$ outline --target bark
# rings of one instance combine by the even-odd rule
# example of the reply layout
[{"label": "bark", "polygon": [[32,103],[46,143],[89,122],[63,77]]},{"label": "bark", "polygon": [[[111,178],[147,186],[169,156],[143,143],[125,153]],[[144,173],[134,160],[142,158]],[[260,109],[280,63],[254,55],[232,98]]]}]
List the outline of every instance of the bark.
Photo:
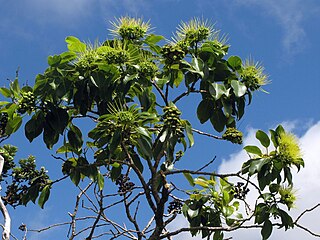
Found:
[{"label": "bark", "polygon": [[[9,240],[10,238],[11,221],[9,213],[0,195],[0,209],[4,218],[4,223],[2,236],[2,240]],[[4,163],[4,159],[0,154],[0,177],[2,174]],[[1,185],[0,187],[0,192],[1,190]]]}]

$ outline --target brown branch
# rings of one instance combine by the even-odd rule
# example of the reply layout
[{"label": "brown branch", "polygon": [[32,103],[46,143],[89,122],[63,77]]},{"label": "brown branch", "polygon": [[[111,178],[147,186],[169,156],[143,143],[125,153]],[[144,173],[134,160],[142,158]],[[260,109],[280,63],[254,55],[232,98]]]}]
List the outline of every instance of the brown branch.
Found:
[{"label": "brown branch", "polygon": [[142,234],[140,230],[140,228],[134,216],[133,218],[130,211],[130,206],[128,204],[126,194],[124,194],[124,203],[126,215],[128,219],[134,226],[137,232],[138,238],[138,240],[141,240],[142,238]]},{"label": "brown branch", "polygon": [[172,102],[175,103],[177,102],[182,98],[188,95],[190,94],[188,93],[207,93],[207,91],[205,90],[197,90],[193,89],[193,90],[190,88],[191,89],[184,92],[175,98]]},{"label": "brown branch", "polygon": [[[0,198],[0,209],[4,218],[4,223],[3,227],[2,240],[8,240],[10,239],[11,225],[11,219],[8,211],[3,201],[1,195]],[[1,177],[3,169],[4,163],[4,159],[1,154],[0,157],[0,177]],[[0,189],[1,191],[1,187],[0,185]]]},{"label": "brown branch", "polygon": [[303,230],[316,237],[320,237],[320,234],[315,233],[313,232],[309,229],[301,225],[296,222],[293,224],[297,226],[297,227],[302,229]]},{"label": "brown branch", "polygon": [[90,182],[85,189],[81,190],[81,192],[77,195],[76,200],[75,206],[74,208],[74,212],[71,214],[69,214],[71,218],[71,222],[70,226],[71,230],[71,235],[69,239],[71,240],[74,239],[76,232],[76,216],[78,211],[79,205],[80,200],[83,194],[92,186],[93,182]]},{"label": "brown branch", "polygon": [[102,191],[98,191],[100,192],[99,196],[100,198],[98,202],[99,206],[99,211],[97,216],[93,224],[90,232],[87,238],[85,239],[90,240],[91,240],[95,230],[98,225],[97,225],[104,210],[103,205],[103,196]]},{"label": "brown branch", "polygon": [[192,131],[201,135],[207,136],[212,138],[220,140],[225,140],[223,138],[215,135],[204,132],[196,129],[192,128]]},{"label": "brown branch", "polygon": [[150,190],[142,174],[136,165],[135,165],[133,160],[125,145],[124,145],[122,141],[121,144],[122,148],[127,156],[130,163],[129,167],[130,166],[133,169],[140,181],[142,185],[145,192],[146,198],[149,205],[155,214],[156,211],[156,207],[153,201],[152,200]]},{"label": "brown branch", "polygon": [[[262,228],[262,225],[245,225],[245,226],[238,227],[240,226],[230,227],[209,227],[205,226],[193,227],[187,227],[181,228],[175,231],[164,234],[160,236],[160,239],[162,239],[177,235],[183,232],[189,232],[195,230],[201,231],[202,230],[215,231],[219,231],[230,232],[240,228],[243,229]],[[273,226],[279,226],[278,222],[274,224],[271,225]]]},{"label": "brown branch", "polygon": [[210,165],[216,160],[216,155],[214,158],[202,167],[195,171],[201,172],[199,171],[201,171]]},{"label": "brown branch", "polygon": [[297,223],[303,215],[304,215],[308,212],[310,212],[314,210],[319,207],[320,207],[320,203],[316,204],[316,205],[309,209],[304,210],[297,218],[294,222],[295,223]]},{"label": "brown branch", "polygon": [[159,87],[155,81],[152,81],[153,86],[154,86],[162,98],[166,105],[168,105],[168,102],[166,97],[163,92]]}]

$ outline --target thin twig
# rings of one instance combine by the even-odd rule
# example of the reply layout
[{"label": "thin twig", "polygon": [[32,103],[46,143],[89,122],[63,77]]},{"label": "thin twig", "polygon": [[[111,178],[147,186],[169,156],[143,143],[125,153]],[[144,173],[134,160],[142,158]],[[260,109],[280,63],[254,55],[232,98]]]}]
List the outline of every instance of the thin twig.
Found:
[{"label": "thin twig", "polygon": [[196,129],[192,128],[192,131],[197,133],[201,135],[207,136],[212,138],[220,140],[225,140],[223,138],[215,135],[204,132]]}]

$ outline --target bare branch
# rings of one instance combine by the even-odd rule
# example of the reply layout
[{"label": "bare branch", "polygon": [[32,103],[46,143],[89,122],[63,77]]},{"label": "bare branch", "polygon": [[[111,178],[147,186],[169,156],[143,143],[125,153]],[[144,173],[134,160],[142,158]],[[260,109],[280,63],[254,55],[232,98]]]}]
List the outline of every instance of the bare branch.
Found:
[{"label": "bare branch", "polygon": [[[3,201],[1,195],[0,198],[0,209],[4,218],[4,223],[2,236],[2,240],[8,240],[10,239],[11,223],[11,219],[8,211]],[[1,177],[3,169],[4,163],[4,159],[0,154],[0,177]],[[1,191],[1,187],[0,185],[0,189]]]},{"label": "bare branch", "polygon": [[220,140],[225,140],[223,138],[215,135],[204,132],[196,129],[192,128],[192,131],[197,133],[201,135],[207,136],[212,138]]}]

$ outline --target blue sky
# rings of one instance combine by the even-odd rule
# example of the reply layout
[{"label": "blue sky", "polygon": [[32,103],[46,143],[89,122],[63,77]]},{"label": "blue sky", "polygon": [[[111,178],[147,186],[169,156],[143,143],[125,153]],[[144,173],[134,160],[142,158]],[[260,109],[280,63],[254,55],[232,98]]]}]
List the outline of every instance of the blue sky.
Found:
[{"label": "blue sky", "polygon": [[[142,16],[155,27],[154,32],[170,38],[172,33],[181,20],[186,21],[194,17],[202,17],[216,23],[216,28],[221,29],[221,33],[227,35],[231,46],[229,55],[238,55],[243,58],[251,57],[263,64],[272,81],[265,89],[271,94],[255,93],[253,104],[248,107],[246,115],[240,123],[240,128],[247,136],[247,143],[252,141],[252,129],[262,129],[266,130],[283,122],[300,136],[307,156],[312,155],[309,162],[320,166],[314,161],[318,149],[312,147],[319,142],[320,98],[320,70],[319,66],[320,40],[320,2],[316,0],[238,0],[220,1],[200,0],[196,1],[186,0],[165,0],[161,1],[149,0],[116,0],[67,0],[45,1],[41,0],[15,1],[0,0],[0,85],[8,85],[8,79],[14,79],[16,69],[20,67],[19,75],[22,82],[33,84],[36,74],[43,72],[47,65],[47,56],[65,51],[66,47],[64,40],[66,36],[73,35],[85,41],[103,40],[108,36],[109,21],[123,15]],[[21,222],[32,222],[36,228],[55,221],[59,221],[64,217],[68,220],[66,213],[61,215],[55,214],[57,212],[56,203],[69,205],[66,211],[72,211],[73,199],[62,199],[60,190],[52,191],[52,199],[48,203],[45,210],[40,211],[37,206],[26,209],[10,210],[16,228]],[[210,158],[215,155],[224,163],[219,167],[224,170],[227,162],[237,161],[241,147],[220,144],[204,138],[197,138],[196,149],[191,152],[191,157],[195,158],[205,150],[201,146],[205,145],[207,150],[203,157]],[[25,147],[20,149],[21,156],[32,154],[37,155],[40,163],[47,166],[54,175],[57,164],[47,152],[43,150],[44,146],[39,140],[29,145],[22,137],[16,136],[9,142]],[[195,112],[196,107],[180,106],[187,109],[187,116]],[[304,189],[313,180],[308,178],[309,182],[297,181],[303,185],[298,188]],[[210,126],[196,126],[212,132]],[[276,234],[270,239],[281,239]],[[306,177],[308,172],[308,161],[306,161]],[[64,239],[65,234],[55,236]],[[313,238],[303,236],[305,240]],[[307,208],[307,203],[300,203]],[[256,239],[253,234],[251,239]],[[43,239],[43,235],[38,239]]]}]

